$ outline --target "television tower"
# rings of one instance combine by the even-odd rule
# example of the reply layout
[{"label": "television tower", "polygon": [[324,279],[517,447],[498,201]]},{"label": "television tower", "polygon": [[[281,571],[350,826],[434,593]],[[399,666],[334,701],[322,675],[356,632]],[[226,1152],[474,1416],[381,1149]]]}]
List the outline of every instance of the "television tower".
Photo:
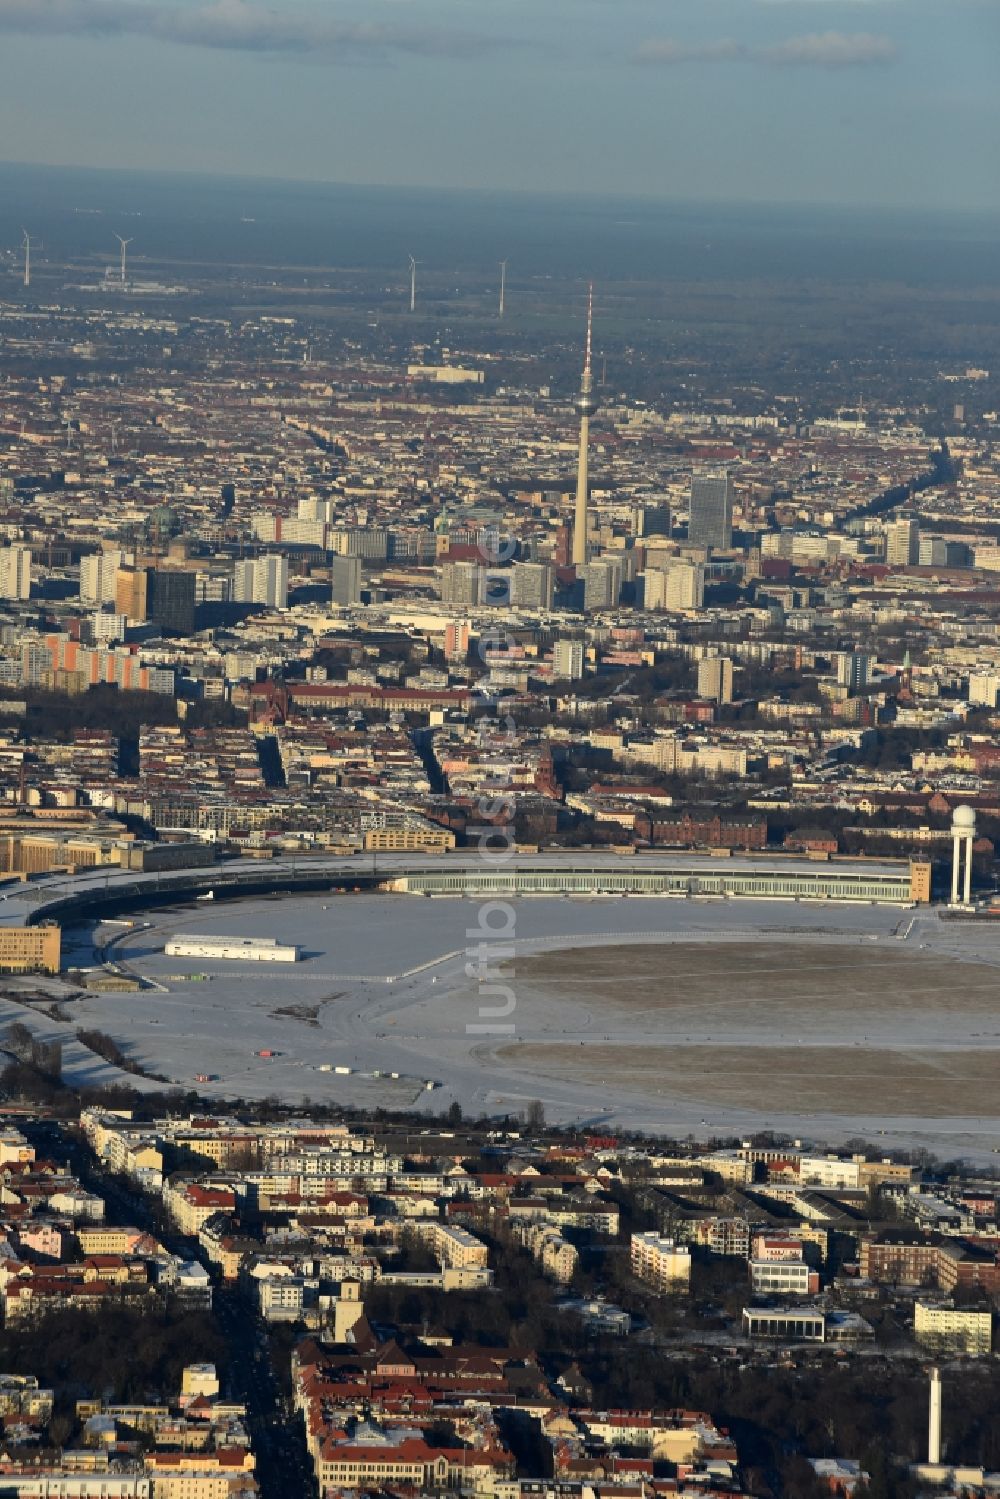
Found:
[{"label": "television tower", "polygon": [[572,558],[574,567],[579,569],[587,564],[587,530],[589,487],[588,454],[590,418],[597,412],[597,402],[593,393],[592,368],[592,342],[593,284],[589,287],[585,362],[579,391],[574,404],[580,419],[580,431]]}]

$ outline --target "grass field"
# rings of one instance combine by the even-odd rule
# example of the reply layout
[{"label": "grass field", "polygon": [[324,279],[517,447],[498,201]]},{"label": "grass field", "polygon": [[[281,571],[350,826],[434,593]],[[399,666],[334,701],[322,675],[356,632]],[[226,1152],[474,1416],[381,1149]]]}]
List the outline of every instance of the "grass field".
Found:
[{"label": "grass field", "polygon": [[517,983],[530,1011],[549,1000],[571,1001],[581,1021],[563,1040],[532,1038],[496,1050],[497,1060],[541,1076],[664,1099],[698,1100],[706,1108],[769,1108],[784,1113],[872,1114],[932,1118],[955,1116],[1000,1117],[1000,970],[986,963],[963,963],[882,946],[731,943],[573,949],[520,959]]}]

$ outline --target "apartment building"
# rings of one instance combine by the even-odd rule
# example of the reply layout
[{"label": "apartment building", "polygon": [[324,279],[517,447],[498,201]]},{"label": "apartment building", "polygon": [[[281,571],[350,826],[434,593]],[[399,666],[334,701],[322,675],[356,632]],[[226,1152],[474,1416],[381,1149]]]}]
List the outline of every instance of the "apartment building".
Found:
[{"label": "apartment building", "polygon": [[41,1388],[37,1377],[30,1375],[2,1374],[0,1378],[0,1416],[7,1418],[26,1417],[39,1422],[46,1422],[51,1418],[54,1402],[53,1390]]},{"label": "apartment building", "polygon": [[957,1309],[952,1304],[936,1305],[917,1300],[914,1309],[914,1336],[919,1345],[935,1352],[961,1353],[979,1356],[990,1355],[993,1345],[993,1313],[988,1310]]},{"label": "apartment building", "polygon": [[544,1273],[561,1284],[568,1284],[572,1279],[580,1257],[576,1247],[564,1238],[557,1227],[551,1224],[532,1222],[515,1226],[515,1236],[530,1252]]},{"label": "apartment building", "polygon": [[690,1242],[707,1249],[714,1255],[748,1259],[750,1252],[750,1229],[746,1218],[712,1216],[691,1221],[685,1225],[685,1235]]},{"label": "apartment building", "polygon": [[236,601],[265,605],[270,608],[285,609],[288,602],[288,558],[280,554],[265,554],[256,558],[239,561],[235,564],[234,573],[233,596]]},{"label": "apartment building", "polygon": [[196,1237],[202,1225],[217,1212],[234,1213],[236,1206],[236,1194],[230,1187],[209,1187],[193,1182],[182,1182],[178,1184],[168,1183],[163,1187],[163,1202],[181,1233]]},{"label": "apartment building", "polygon": [[484,1269],[488,1262],[488,1247],[470,1232],[459,1226],[432,1222],[419,1225],[417,1231],[438,1258],[442,1266],[452,1269]]},{"label": "apartment building", "polygon": [[257,1281],[257,1296],[259,1309],[264,1320],[270,1323],[285,1322],[294,1322],[302,1319],[307,1300],[308,1289],[312,1291],[310,1299],[314,1302],[318,1293],[318,1281],[308,1282],[301,1276],[271,1276]]},{"label": "apartment building", "polygon": [[673,1239],[664,1237],[654,1231],[640,1232],[631,1236],[630,1257],[632,1272],[640,1279],[660,1290],[669,1291],[685,1290],[689,1286],[691,1271],[691,1258],[689,1245],[679,1244]]},{"label": "apartment building", "polygon": [[697,679],[697,688],[699,697],[711,700],[721,705],[730,704],[733,699],[733,663],[729,658],[712,656],[698,662]]},{"label": "apartment building", "polygon": [[875,1283],[917,1286],[932,1285],[948,1294],[958,1287],[975,1287],[991,1295],[1000,1289],[1000,1265],[995,1252],[985,1251],[960,1240],[950,1239],[946,1242],[898,1237],[880,1239],[864,1239],[859,1248],[860,1274]]},{"label": "apartment building", "polygon": [[19,543],[0,549],[0,598],[12,601],[23,601],[30,597],[32,574],[31,546]]}]

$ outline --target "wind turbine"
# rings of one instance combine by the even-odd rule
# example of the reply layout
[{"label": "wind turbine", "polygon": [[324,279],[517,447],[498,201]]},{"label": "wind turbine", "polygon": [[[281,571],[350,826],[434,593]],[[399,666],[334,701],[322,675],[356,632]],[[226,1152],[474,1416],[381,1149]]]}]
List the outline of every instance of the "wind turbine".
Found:
[{"label": "wind turbine", "polygon": [[126,286],[126,247],[133,242],[132,238],[126,239],[116,233],[113,235],[119,241],[121,254],[120,263],[120,280],[121,288],[124,290]]},{"label": "wind turbine", "polygon": [[501,320],[504,318],[505,308],[505,292],[507,261],[508,260],[504,259],[499,262],[500,270],[499,316]]},{"label": "wind turbine", "polygon": [[409,309],[411,313],[415,311],[416,303],[416,270],[419,263],[412,255],[409,255],[410,273],[410,298]]},{"label": "wind turbine", "polygon": [[22,230],[23,236],[23,246],[25,254],[24,263],[24,278],[23,283],[25,287],[30,287],[30,260],[31,240],[30,236],[26,230]]}]

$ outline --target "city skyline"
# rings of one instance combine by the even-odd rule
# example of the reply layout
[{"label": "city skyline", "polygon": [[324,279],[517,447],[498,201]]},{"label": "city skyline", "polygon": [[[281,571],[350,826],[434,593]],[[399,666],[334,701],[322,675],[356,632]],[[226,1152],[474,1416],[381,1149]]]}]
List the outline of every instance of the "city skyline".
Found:
[{"label": "city skyline", "polygon": [[[250,0],[184,0],[169,6],[153,0],[0,0],[0,114],[11,157],[28,163],[211,173],[376,185],[635,194],[664,199],[997,209],[1000,189],[989,151],[1000,120],[988,72],[1000,35],[1000,10],[988,0],[958,0],[944,11],[923,0],[711,0],[711,4],[551,0],[544,8],[513,0],[491,7],[424,0],[405,4],[297,4],[273,15]],[[35,107],[43,76],[49,101],[43,115]],[[370,117],[373,91],[380,96],[377,120]]]},{"label": "city skyline", "polygon": [[0,1231],[4,1499],[868,1499],[1000,1499],[1000,1027],[1000,339],[997,0],[3,0],[0,0],[0,124],[15,162],[0,162]]}]

